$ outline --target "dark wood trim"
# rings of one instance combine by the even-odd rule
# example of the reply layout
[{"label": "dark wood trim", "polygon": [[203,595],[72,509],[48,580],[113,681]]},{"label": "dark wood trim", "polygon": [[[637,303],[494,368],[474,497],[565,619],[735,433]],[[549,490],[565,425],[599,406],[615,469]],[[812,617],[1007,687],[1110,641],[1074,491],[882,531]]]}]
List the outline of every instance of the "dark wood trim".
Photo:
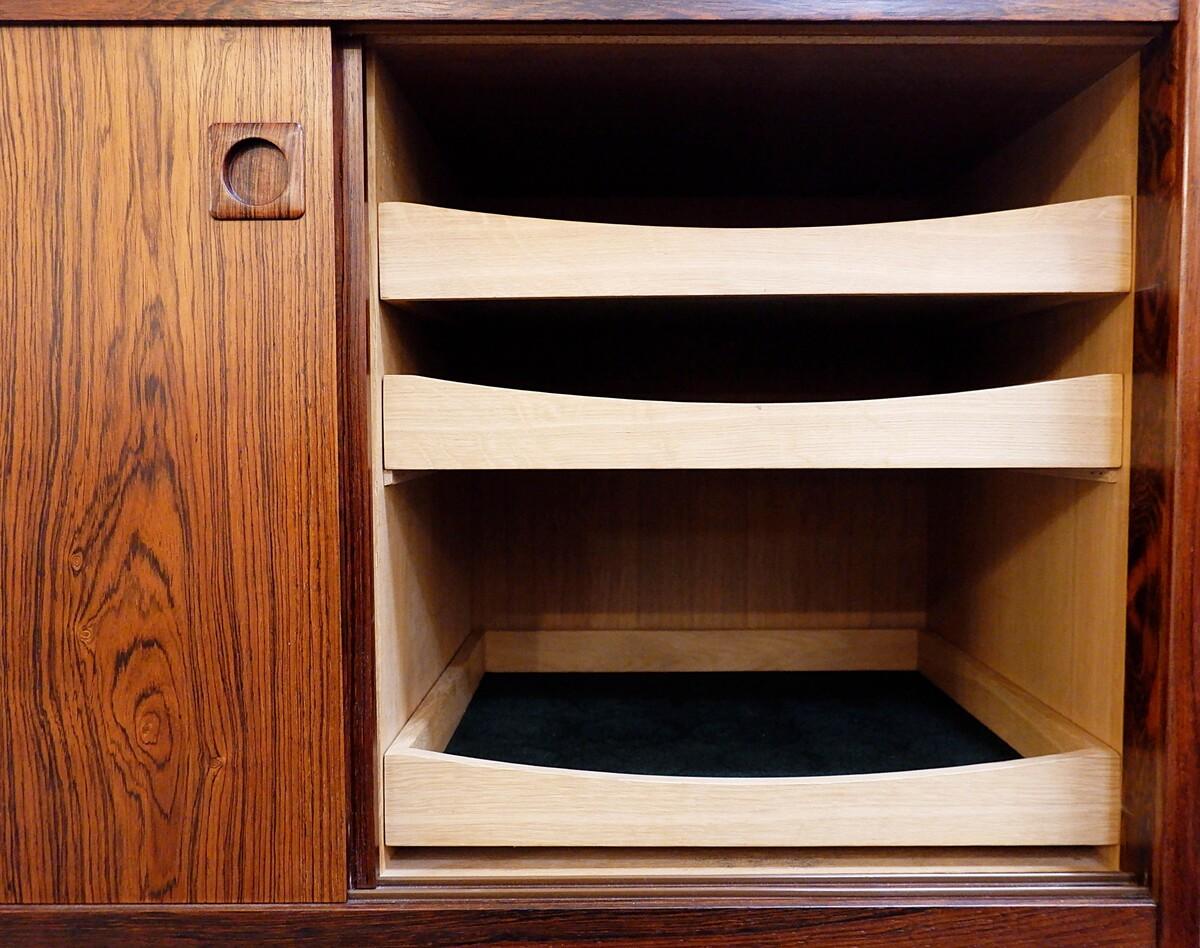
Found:
[{"label": "dark wood trim", "polygon": [[334,45],[335,194],[338,205],[338,324],[342,571],[342,614],[346,676],[348,747],[348,838],[350,879],[353,886],[368,889],[376,884],[379,863],[376,794],[375,672],[373,554],[369,427],[370,370],[369,301],[370,289],[365,170],[364,86],[362,48],[356,45]]},{"label": "dark wood trim", "polygon": [[0,0],[0,21],[380,21],[600,22],[609,21],[888,21],[1022,21],[1037,22],[1084,21],[1144,22],[1176,20],[1179,0],[912,0]]},{"label": "dark wood trim", "polygon": [[1189,1],[1175,31],[1146,49],[1143,69],[1137,248],[1138,270],[1136,305],[1126,709],[1123,866],[1147,880],[1161,908],[1160,943],[1165,946],[1195,946],[1200,930],[1200,816],[1200,655],[1197,650],[1200,584],[1197,562],[1200,429],[1200,271],[1196,243],[1200,236],[1200,206],[1185,185],[1200,165],[1194,149],[1200,129],[1200,112],[1193,105],[1200,54],[1197,49],[1197,3]]},{"label": "dark wood trim", "polygon": [[708,880],[688,877],[587,881],[513,879],[402,884],[351,893],[351,901],[402,905],[407,908],[489,909],[494,908],[538,909],[552,907],[583,909],[622,905],[628,908],[799,907],[821,908],[871,905],[906,908],[1056,905],[1087,906],[1097,909],[1122,905],[1153,905],[1149,892],[1122,873],[976,874],[943,875],[720,878]]},{"label": "dark wood trim", "polygon": [[1185,164],[1179,179],[1181,198],[1181,262],[1175,342],[1173,533],[1171,539],[1171,587],[1166,654],[1164,785],[1162,826],[1152,877],[1155,894],[1162,904],[1161,945],[1175,947],[1200,945],[1200,206],[1194,185],[1200,172],[1200,110],[1196,104],[1200,57],[1200,3],[1188,0],[1185,18],[1177,29],[1177,53],[1181,67],[1178,100],[1182,113],[1179,125],[1187,143]]},{"label": "dark wood trim", "polygon": [[1087,948],[1135,948],[1154,944],[1154,907],[1145,897],[1105,901],[981,898],[948,906],[929,898],[922,904],[891,904],[862,898],[835,903],[778,896],[774,902],[746,905],[688,900],[684,906],[606,899],[601,907],[511,902],[436,904],[376,900],[336,906],[296,905],[164,909],[133,907],[45,907],[0,910],[0,935],[11,945],[120,944],[125,948],[157,947],[165,940],[206,944],[253,937],[255,944],[296,946],[338,944],[469,948],[474,945],[552,945],[657,946],[661,948],[706,945],[763,948],[803,944],[809,948],[847,948],[869,944],[919,944],[928,948],[960,948],[965,945],[1042,948],[1048,945]]},{"label": "dark wood trim", "polygon": [[1162,38],[1143,52],[1140,97],[1139,184],[1136,243],[1138,291],[1135,296],[1135,324],[1129,561],[1127,596],[1126,687],[1123,766],[1123,867],[1145,879],[1150,876],[1161,792],[1160,753],[1163,737],[1162,632],[1169,607],[1170,480],[1172,472],[1167,396],[1171,343],[1178,304],[1179,175],[1182,144],[1178,130],[1177,33]]}]

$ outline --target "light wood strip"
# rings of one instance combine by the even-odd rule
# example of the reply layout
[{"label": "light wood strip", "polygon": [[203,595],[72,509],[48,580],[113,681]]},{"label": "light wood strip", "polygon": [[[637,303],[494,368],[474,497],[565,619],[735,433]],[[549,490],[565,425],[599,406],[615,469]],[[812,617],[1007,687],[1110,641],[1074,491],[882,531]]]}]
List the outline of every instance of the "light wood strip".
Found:
[{"label": "light wood strip", "polygon": [[482,637],[479,633],[472,633],[467,639],[407,722],[393,744],[393,748],[407,747],[420,749],[441,750],[445,748],[466,711],[484,673],[484,651]]},{"label": "light wood strip", "polygon": [[411,375],[384,377],[384,465],[393,469],[873,468],[1116,467],[1121,464],[1122,378],[1113,373],[979,391],[901,398],[839,402],[741,404],[650,401],[552,394],[487,387]]},{"label": "light wood strip", "polygon": [[952,218],[830,227],[764,228],[716,228],[625,225],[513,217],[403,202],[379,205],[381,293],[386,300],[754,295],[1101,293],[1127,291],[1130,286],[1131,201],[1126,195]]},{"label": "light wood strip", "polygon": [[452,846],[926,846],[949,845],[1106,845],[1118,841],[1119,760],[1110,752],[1088,750],[1008,762],[891,774],[796,778],[694,778],[611,774],[536,767],[461,757],[396,745],[389,749],[385,759],[386,841],[389,845]]},{"label": "light wood strip", "polygon": [[910,670],[917,668],[917,630],[910,629],[802,630],[689,630],[487,631],[484,638],[485,670],[495,672],[669,672]]},{"label": "light wood strip", "polygon": [[508,878],[527,880],[572,879],[612,880],[633,878],[774,877],[906,875],[1015,874],[1065,872],[1105,872],[1114,869],[1106,848],[1086,847],[821,848],[571,848],[557,847],[511,848],[481,847],[423,848],[389,848],[381,878],[392,880],[465,880]]},{"label": "light wood strip", "polygon": [[1018,470],[1029,473],[1075,480],[1109,483],[1117,483],[1119,478],[1118,471],[1111,469],[1088,469],[1034,468],[1027,468]]},{"label": "light wood strip", "polygon": [[1105,750],[1117,756],[1097,739],[1042,702],[938,635],[924,630],[919,636],[918,669],[927,678],[1021,754],[1028,757],[1074,751],[1084,749]]}]

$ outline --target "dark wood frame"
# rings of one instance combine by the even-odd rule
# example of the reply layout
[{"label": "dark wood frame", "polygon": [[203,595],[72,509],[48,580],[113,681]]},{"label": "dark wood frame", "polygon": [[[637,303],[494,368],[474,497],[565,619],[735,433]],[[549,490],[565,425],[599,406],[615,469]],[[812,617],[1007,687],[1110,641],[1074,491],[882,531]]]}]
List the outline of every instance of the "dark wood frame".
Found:
[{"label": "dark wood frame", "polygon": [[[728,923],[753,934],[754,944],[770,944],[779,915],[755,906],[799,899],[794,924],[837,945],[843,899],[860,899],[898,913],[890,931],[937,939],[953,929],[955,938],[1018,944],[1023,932],[1006,927],[1030,907],[1016,908],[1022,898],[1054,899],[1057,910],[1082,913],[1079,929],[1052,933],[1031,922],[1041,944],[1139,944],[1146,939],[1126,913],[1157,910],[1159,944],[1194,945],[1200,896],[1200,806],[1200,769],[1196,725],[1200,677],[1195,645],[1198,590],[1195,559],[1200,411],[1200,328],[1184,315],[1200,301],[1200,263],[1189,257],[1181,267],[1181,251],[1200,225],[1199,212],[1184,196],[1183,136],[1196,134],[1197,112],[1186,101],[1197,59],[1194,23],[1198,6],[1187,4],[1184,21],[1156,38],[1143,53],[1136,314],[1133,469],[1128,610],[1124,876],[1104,880],[1102,888],[1070,887],[1071,877],[987,879],[988,900],[981,904],[982,879],[941,880],[936,900],[913,879],[828,880],[822,885],[779,880],[712,879],[702,887],[633,879],[624,888],[602,887],[607,897],[643,909],[668,897],[685,910],[733,901]],[[452,905],[486,906],[488,917],[508,906],[522,913],[552,899],[584,927],[598,920],[581,909],[596,897],[596,885],[527,882],[520,886],[378,885],[374,746],[373,639],[362,613],[347,615],[349,667],[362,677],[350,685],[352,802],[350,829],[353,899],[375,894],[402,907],[431,903],[444,907],[447,926],[457,925]],[[343,47],[347,125],[343,133],[348,156],[361,146],[361,94],[347,86],[361,80],[361,47]],[[365,289],[343,274],[344,342],[355,354],[364,349],[366,327],[350,325],[349,314],[365,313]],[[372,570],[369,532],[346,537],[345,568],[362,578]],[[346,160],[341,188],[346,202],[360,202],[365,191],[361,162]],[[367,240],[365,216],[344,215],[345,243],[360,260]],[[366,390],[344,391],[343,430],[366,419]],[[938,931],[926,927],[924,911],[937,913]],[[588,929],[568,927],[540,931],[582,935]],[[346,469],[345,477],[366,482],[363,470]],[[365,506],[353,519],[361,525],[371,523]],[[621,921],[626,937],[638,923]]]},{"label": "dark wood frame", "polygon": [[1179,17],[1179,0],[919,0],[850,3],[845,0],[575,0],[54,0],[0,0],[0,21],[202,21],[219,20],[264,21],[526,22],[697,21],[912,21],[1037,22],[1082,21],[1169,22]]},{"label": "dark wood frame", "polygon": [[[367,430],[367,257],[362,128],[361,50],[349,43],[334,52],[338,219],[342,618],[348,741],[350,899],[338,905],[220,906],[53,906],[0,908],[0,940],[23,944],[61,944],[64,939],[158,945],[165,936],[205,942],[253,931],[263,943],[323,944],[332,938],[364,944],[583,943],[684,945],[713,940],[732,945],[845,945],[913,939],[927,945],[997,944],[1135,945],[1149,942],[1157,919],[1158,941],[1167,946],[1194,945],[1200,925],[1200,657],[1197,650],[1200,596],[1197,556],[1200,479],[1200,282],[1200,208],[1183,185],[1200,167],[1194,149],[1185,168],[1184,140],[1200,141],[1200,113],[1192,105],[1200,62],[1196,31],[1198,2],[1185,0],[1181,22],[1146,50],[1143,67],[1136,335],[1126,718],[1124,876],[795,880],[784,879],[634,880],[612,886],[529,881],[519,884],[378,886],[371,536]],[[316,20],[329,21],[611,21],[613,17],[663,21],[709,19],[814,21],[813,29],[865,29],[847,22],[846,0],[692,0],[619,6],[610,0],[538,0],[489,3],[484,0],[161,0],[0,0],[0,21]],[[1042,22],[1119,20],[1170,21],[1178,8],[1174,0],[945,0],[902,0],[861,7],[857,19],[907,21]]]},{"label": "dark wood frame", "polygon": [[348,798],[352,800],[348,817],[350,885],[369,889],[377,885],[378,851],[378,824],[375,791],[378,770],[375,760],[376,727],[373,554],[369,440],[369,264],[366,195],[363,61],[361,45],[334,45],[335,199],[337,203],[339,404],[342,557],[341,561],[343,654],[347,716]]},{"label": "dark wood frame", "polygon": [[1199,55],[1196,30],[1200,4],[1187,0],[1179,23],[1144,53],[1141,96],[1137,246],[1138,271],[1135,301],[1134,406],[1127,625],[1123,845],[1124,867],[1147,882],[1160,909],[1159,941],[1164,945],[1195,945],[1200,927],[1200,733],[1197,729],[1200,693],[1197,645],[1200,598],[1197,540],[1200,433],[1200,271],[1195,242],[1200,232],[1200,207],[1185,185],[1200,167],[1195,151],[1200,115],[1194,104]]},{"label": "dark wood frame", "polygon": [[23,945],[120,944],[128,948],[157,948],[167,940],[206,944],[252,936],[255,944],[297,946],[338,944],[467,948],[471,946],[653,945],[662,948],[687,948],[717,944],[734,948],[780,948],[802,944],[809,948],[858,948],[865,944],[917,944],[927,948],[960,948],[964,945],[1040,948],[1063,945],[1116,948],[1150,944],[1153,938],[1154,908],[1146,901],[1099,900],[1083,903],[1072,897],[1036,899],[962,893],[957,897],[929,896],[915,902],[898,895],[882,898],[789,897],[712,899],[697,895],[674,899],[621,899],[619,894],[557,901],[549,898],[430,901],[421,899],[359,901],[337,906],[296,905],[189,908],[61,906],[4,910],[0,922],[7,943]]}]

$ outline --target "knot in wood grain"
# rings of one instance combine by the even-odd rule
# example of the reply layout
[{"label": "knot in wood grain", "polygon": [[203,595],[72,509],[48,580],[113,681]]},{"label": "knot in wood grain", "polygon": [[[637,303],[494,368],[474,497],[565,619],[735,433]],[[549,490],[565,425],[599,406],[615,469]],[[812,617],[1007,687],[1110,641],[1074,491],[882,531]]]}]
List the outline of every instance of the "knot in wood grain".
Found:
[{"label": "knot in wood grain", "polygon": [[142,746],[150,746],[158,744],[162,728],[162,722],[159,714],[153,711],[142,714],[137,723],[137,733],[138,739]]}]

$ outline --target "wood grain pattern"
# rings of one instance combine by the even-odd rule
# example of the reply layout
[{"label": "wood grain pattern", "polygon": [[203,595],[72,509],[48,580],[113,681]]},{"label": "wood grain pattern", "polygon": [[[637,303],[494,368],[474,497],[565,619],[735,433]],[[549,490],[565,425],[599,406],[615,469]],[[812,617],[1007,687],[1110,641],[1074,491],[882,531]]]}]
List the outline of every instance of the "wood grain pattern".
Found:
[{"label": "wood grain pattern", "polygon": [[[1166,799],[1163,774],[1168,743],[1165,702],[1171,668],[1168,649],[1172,630],[1171,548],[1176,472],[1174,453],[1174,393],[1177,366],[1174,346],[1180,331],[1180,258],[1183,154],[1185,142],[1182,61],[1192,37],[1187,21],[1147,50],[1142,66],[1136,245],[1141,284],[1135,294],[1135,334],[1132,415],[1130,514],[1125,618],[1126,656],[1123,803],[1126,813],[1122,828],[1121,867],[1153,885],[1161,897],[1164,887],[1176,893],[1164,906],[1163,924],[1190,914],[1196,888],[1182,871],[1178,886],[1159,868],[1165,865],[1166,832],[1172,819]],[[1190,887],[1180,901],[1181,885]]]},{"label": "wood grain pattern", "polygon": [[1040,874],[1046,883],[1053,873],[1090,874],[1090,882],[1112,873],[1103,847],[955,847],[736,848],[705,847],[679,848],[564,848],[546,847],[506,848],[501,861],[492,847],[406,848],[393,850],[383,877],[391,881],[460,883],[487,880],[538,883],[659,881],[662,885],[681,881],[743,884],[770,879],[803,880],[807,878],[885,877],[882,882],[913,876],[955,878],[964,882],[983,875]]},{"label": "wood grain pattern", "polygon": [[1115,842],[1119,824],[1119,755],[945,643],[926,643],[927,658],[955,697],[989,725],[1046,755],[1017,761],[899,773],[799,778],[698,778],[588,772],[461,757],[443,752],[486,668],[485,638],[477,633],[468,640],[385,754],[385,841],[393,846],[884,846],[1103,845]]},{"label": "wood grain pattern", "polygon": [[485,652],[481,633],[473,633],[467,639],[405,724],[392,746],[441,751],[446,747],[471,701],[485,672]]},{"label": "wood grain pattern", "polygon": [[996,389],[877,400],[794,403],[702,403],[603,398],[511,390],[409,375],[388,375],[383,380],[384,465],[393,470],[534,469],[943,468],[1116,468],[1122,464],[1122,377],[1113,373]]},{"label": "wood grain pattern", "polygon": [[1109,750],[1083,750],[1001,763],[892,774],[801,778],[694,778],[595,773],[481,760],[402,746],[402,735],[385,756],[386,843],[399,846],[878,846],[1107,845],[1118,840],[1119,759]]},{"label": "wood grain pattern", "polygon": [[[428,194],[436,175],[436,164],[426,158],[420,125],[389,76],[369,50],[364,63],[366,126],[366,190],[369,267],[369,427],[375,629],[376,746],[371,749],[374,763],[373,789],[382,795],[382,755],[461,645],[470,630],[470,503],[465,484],[450,474],[400,482],[383,469],[382,404],[380,393],[384,373],[439,368],[438,354],[406,310],[379,301],[375,210],[381,201],[419,199]],[[380,796],[377,836],[382,837],[382,801]],[[378,862],[382,854],[378,846],[371,855]]]},{"label": "wood grain pattern", "polygon": [[923,630],[919,638],[917,667],[923,675],[1022,755],[1028,757],[1059,753],[1101,746],[1096,738],[1011,682],[935,634]]},{"label": "wood grain pattern", "polygon": [[856,0],[852,4],[835,0],[572,0],[512,0],[497,4],[484,0],[52,0],[3,0],[0,4],[0,20],[311,20],[342,21],[380,20],[407,21],[673,21],[677,20],[864,21],[958,20],[969,21],[1172,21],[1178,16],[1179,0],[1057,0]]},{"label": "wood grain pattern", "polygon": [[644,226],[525,218],[409,203],[384,203],[379,206],[380,293],[389,300],[675,296],[1086,293],[1128,292],[1130,285],[1131,200],[1126,196],[1110,196],[1053,205],[950,218],[828,227],[736,228]]},{"label": "wood grain pattern", "polygon": [[1122,658],[1120,577],[1124,574],[1122,508],[1113,504],[1115,485],[1050,479],[998,472],[984,472],[943,484],[942,491],[930,491],[934,510],[929,605],[930,627],[1112,746],[1120,747]]},{"label": "wood grain pattern", "polygon": [[[0,296],[6,327],[0,334],[0,418],[14,420],[0,446],[0,610],[0,734],[6,750],[0,770],[0,902],[279,901],[342,899],[345,892],[345,803],[339,603],[329,34],[323,29],[8,28],[0,31],[0,202],[7,210],[0,225]],[[300,120],[310,132],[307,152],[308,212],[301,221],[221,223],[209,218],[207,126],[249,114]]]},{"label": "wood grain pattern", "polygon": [[438,370],[441,356],[411,315],[410,308],[384,304],[379,298],[376,210],[381,201],[427,199],[435,193],[440,170],[419,122],[399,88],[371,50],[365,50],[363,62],[367,250],[369,383],[367,391],[370,497],[374,623],[371,629],[374,661],[368,685],[375,697],[370,726],[371,777],[358,788],[374,796],[369,850],[356,857],[378,873],[386,856],[383,838],[383,754],[455,654],[470,630],[471,504],[464,483],[450,475],[403,480],[382,467],[381,385],[385,372]]},{"label": "wood grain pattern", "polygon": [[851,890],[838,899],[826,892],[797,892],[794,886],[765,887],[733,899],[695,888],[666,895],[610,890],[607,902],[594,892],[564,907],[561,886],[521,898],[504,889],[455,891],[422,900],[407,894],[402,902],[378,899],[341,906],[293,906],[162,910],[93,908],[3,910],[0,923],[13,942],[34,948],[109,942],[117,938],[127,948],[158,948],[167,940],[185,944],[253,939],[257,945],[322,946],[337,942],[366,946],[461,948],[480,946],[690,948],[719,945],[740,948],[860,948],[865,944],[918,944],[925,948],[962,948],[963,944],[1012,948],[1142,948],[1154,944],[1154,905],[1138,887],[1108,884],[1091,890],[1049,885],[1047,895],[1032,894],[1028,885],[1008,886],[991,883],[986,894],[959,887],[939,896],[920,891],[904,894],[890,889]]},{"label": "wood grain pattern", "polygon": [[[1121,747],[1125,570],[1129,469],[1126,464],[1110,483],[1027,476],[1001,471],[946,476],[931,493],[929,627],[1114,748]],[[996,200],[1033,203],[1073,200],[1136,188],[1138,72],[1136,60],[1129,60],[1019,136],[986,162],[964,188],[967,207],[992,206]],[[1073,377],[1098,372],[1131,372],[1133,342],[1132,294],[1075,302],[1055,309],[963,328],[945,351],[942,385],[1005,384],[1033,379]],[[1129,409],[1126,405],[1122,442],[1129,437]]]},{"label": "wood grain pattern", "polygon": [[341,609],[348,745],[347,791],[349,834],[348,858],[351,888],[371,888],[376,884],[379,865],[379,754],[376,747],[376,692],[375,603],[372,489],[374,481],[372,409],[370,307],[375,297],[371,288],[364,153],[366,146],[363,52],[360,46],[347,43],[334,45],[333,102],[338,289],[339,473],[341,488]]},{"label": "wood grain pattern", "polygon": [[216,220],[291,220],[304,215],[304,129],[299,123],[259,122],[220,122],[211,124],[208,131],[210,155],[210,213]]},{"label": "wood grain pattern", "polygon": [[917,666],[917,629],[685,630],[538,630],[508,631],[488,629],[484,634],[485,668],[492,672],[662,672],[915,670]]},{"label": "wood grain pattern", "polygon": [[917,628],[925,625],[927,477],[918,471],[630,472],[490,472],[472,476],[473,555],[471,621],[476,628],[514,630],[729,630]]},{"label": "wood grain pattern", "polygon": [[409,847],[393,851],[384,879],[394,882],[457,883],[489,880],[544,884],[548,882],[667,883],[683,881],[718,884],[789,880],[795,884],[820,880],[877,877],[885,884],[913,876],[955,878],[966,881],[985,875],[1041,875],[1046,883],[1056,874],[1090,874],[1093,882],[1099,875],[1112,875],[1102,846],[959,846],[938,848],[849,846],[837,848],[750,847],[632,848],[609,847],[573,848],[542,846],[505,848],[502,861],[493,847],[445,846],[438,848]]},{"label": "wood grain pattern", "polygon": [[1147,879],[1160,905],[1159,940],[1169,948],[1195,945],[1200,931],[1200,854],[1195,844],[1200,832],[1200,574],[1197,552],[1200,511],[1200,320],[1195,319],[1200,300],[1200,208],[1194,190],[1200,122],[1195,100],[1200,59],[1200,7],[1189,1],[1173,34],[1149,49],[1143,63],[1137,240],[1140,276],[1136,297],[1136,339],[1133,384],[1134,417],[1127,615],[1127,687],[1122,866]]},{"label": "wood grain pattern", "polygon": [[[1165,750],[1164,801],[1167,815],[1158,862],[1157,887],[1172,908],[1163,920],[1164,942],[1183,944],[1200,936],[1200,852],[1194,842],[1200,838],[1200,328],[1196,315],[1200,302],[1200,206],[1193,186],[1183,192],[1178,328],[1176,355],[1174,461],[1176,474],[1171,541],[1171,593],[1166,700],[1168,733],[1172,737]],[[1200,51],[1197,47],[1200,16],[1194,3],[1186,7],[1182,99],[1185,110],[1187,158],[1184,168],[1185,181],[1195,181],[1199,163],[1196,146],[1200,141],[1200,111],[1196,105],[1197,84],[1200,77]]]}]

